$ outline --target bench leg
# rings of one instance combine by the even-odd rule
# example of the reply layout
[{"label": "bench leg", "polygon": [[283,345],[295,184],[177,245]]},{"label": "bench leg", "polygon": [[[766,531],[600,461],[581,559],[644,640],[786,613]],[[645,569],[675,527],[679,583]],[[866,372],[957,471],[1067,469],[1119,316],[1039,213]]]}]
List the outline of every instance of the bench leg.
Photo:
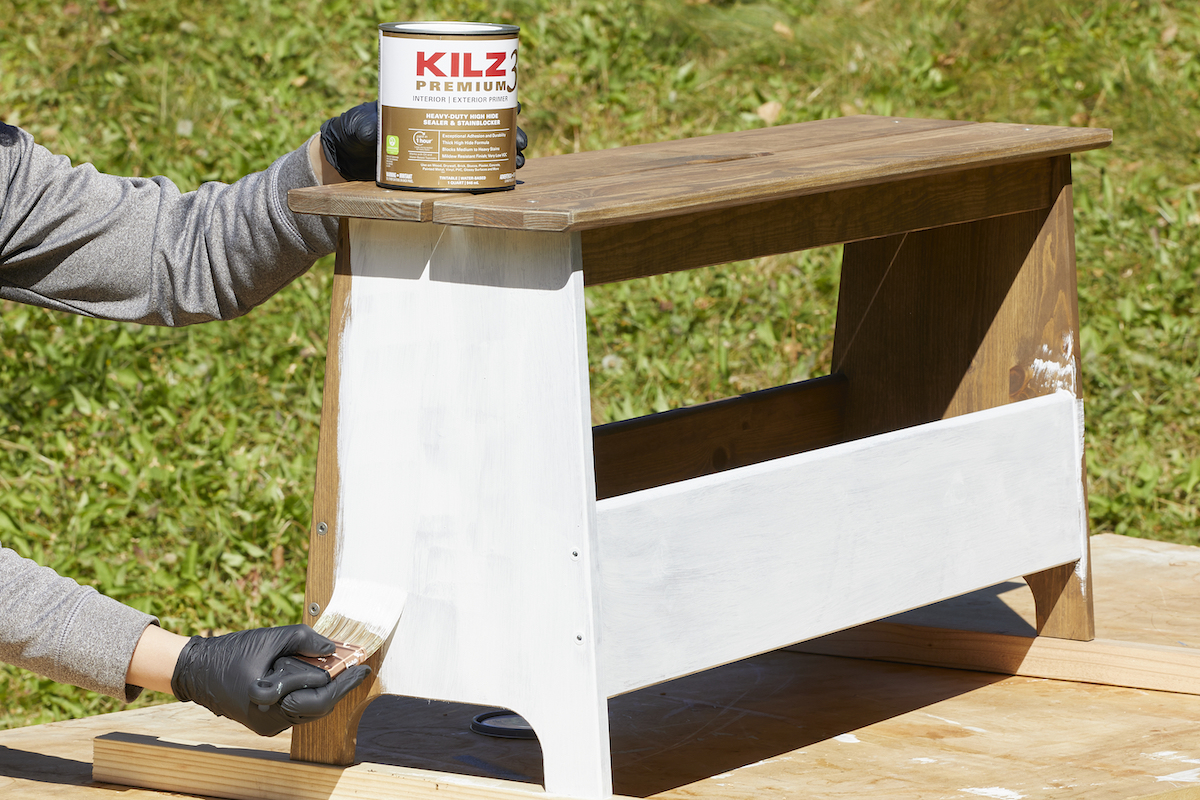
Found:
[{"label": "bench leg", "polygon": [[[854,243],[845,246],[832,370],[847,377],[846,437],[857,438],[1064,390],[1080,396],[1079,324],[1069,156],[1052,159],[1051,203],[1046,209]],[[1094,629],[1089,568],[1083,462],[1080,451],[1079,496],[1084,558],[1077,564],[1058,567],[1030,576],[1042,634],[1069,638],[1092,639]]]},{"label": "bench leg", "polygon": [[[322,429],[308,602],[318,604],[333,576],[370,576],[406,590],[408,601],[378,670],[380,692],[502,707],[524,714],[543,741],[546,789],[563,797],[602,798],[612,795],[606,701],[599,675],[594,480],[581,254],[578,234],[519,232],[353,219],[345,227],[335,290],[328,373]],[[324,762],[353,759],[353,712],[343,720],[296,731],[292,753]]]}]

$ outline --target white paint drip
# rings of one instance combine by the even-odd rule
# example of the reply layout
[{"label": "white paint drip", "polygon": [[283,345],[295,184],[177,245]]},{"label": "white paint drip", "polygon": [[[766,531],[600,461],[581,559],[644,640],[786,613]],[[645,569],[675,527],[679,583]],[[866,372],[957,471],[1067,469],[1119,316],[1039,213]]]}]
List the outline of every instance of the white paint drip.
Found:
[{"label": "white paint drip", "polygon": [[961,726],[961,723],[945,718],[937,716],[932,714],[926,713],[925,716],[953,725],[957,726]]},{"label": "white paint drip", "polygon": [[980,733],[988,733],[988,730],[977,727],[966,725],[956,721],[926,713],[925,716],[944,722],[948,724],[963,728],[970,731]]},{"label": "white paint drip", "polygon": [[1200,768],[1198,768],[1160,777],[1156,777],[1156,781],[1163,782],[1196,783],[1200,783]]},{"label": "white paint drip", "polygon": [[833,736],[833,740],[845,743],[861,743],[861,740],[857,738],[854,734],[848,733]]},{"label": "white paint drip", "polygon": [[970,794],[983,797],[994,798],[997,800],[1019,800],[1026,796],[1014,791],[998,787],[991,787],[989,788],[965,788],[960,791]]},{"label": "white paint drip", "polygon": [[1077,385],[1076,367],[1073,355],[1073,338],[1070,332],[1063,335],[1061,360],[1053,353],[1048,345],[1042,344],[1042,357],[1035,358],[1030,366],[1031,382],[1035,382],[1041,386],[1069,391],[1074,395]]}]

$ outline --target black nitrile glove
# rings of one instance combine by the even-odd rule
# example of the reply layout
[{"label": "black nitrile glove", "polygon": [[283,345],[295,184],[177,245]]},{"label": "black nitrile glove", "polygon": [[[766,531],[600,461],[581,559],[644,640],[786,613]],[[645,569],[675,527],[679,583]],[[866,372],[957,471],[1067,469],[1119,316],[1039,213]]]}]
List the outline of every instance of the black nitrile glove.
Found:
[{"label": "black nitrile glove", "polygon": [[[320,130],[322,149],[326,159],[342,177],[349,181],[372,181],[376,179],[377,169],[377,136],[378,118],[377,101],[371,101],[354,107],[337,117],[333,117],[322,124]],[[516,138],[516,168],[521,168],[526,161],[522,151],[529,145],[525,132],[518,127]],[[517,109],[519,115],[521,107],[519,103]]]},{"label": "black nitrile glove", "polygon": [[371,672],[365,664],[352,667],[331,682],[325,670],[286,656],[293,654],[310,656],[327,655],[334,652],[334,643],[305,625],[239,631],[212,638],[192,637],[184,647],[176,663],[170,687],[178,700],[196,702],[219,716],[229,717],[261,735],[272,736],[293,725],[318,719],[329,713],[341,698],[361,683]]},{"label": "black nitrile glove", "polygon": [[372,101],[355,106],[337,117],[332,118],[323,123],[320,129],[322,150],[327,161],[347,181],[374,181],[376,177],[378,112],[376,102]]}]

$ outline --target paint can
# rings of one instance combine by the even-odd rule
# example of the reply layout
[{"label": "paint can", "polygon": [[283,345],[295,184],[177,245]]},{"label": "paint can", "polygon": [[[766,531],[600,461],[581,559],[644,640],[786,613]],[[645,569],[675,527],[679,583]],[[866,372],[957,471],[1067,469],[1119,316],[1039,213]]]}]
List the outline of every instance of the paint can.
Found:
[{"label": "paint can", "polygon": [[380,24],[378,152],[377,185],[388,188],[461,192],[484,192],[511,189],[516,186],[517,75],[518,25],[459,22],[409,22]]}]

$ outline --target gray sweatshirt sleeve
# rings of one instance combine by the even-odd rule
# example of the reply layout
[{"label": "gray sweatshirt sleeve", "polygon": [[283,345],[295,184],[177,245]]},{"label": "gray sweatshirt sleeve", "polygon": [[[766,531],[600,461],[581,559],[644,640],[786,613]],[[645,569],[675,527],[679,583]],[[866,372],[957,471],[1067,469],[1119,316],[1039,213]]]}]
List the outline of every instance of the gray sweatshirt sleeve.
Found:
[{"label": "gray sweatshirt sleeve", "polygon": [[52,679],[129,701],[139,694],[141,689],[125,684],[126,672],[135,647],[145,627],[156,622],[154,617],[135,610],[18,555],[8,548],[0,548],[0,660],[32,670]]},{"label": "gray sweatshirt sleeve", "polygon": [[336,220],[292,213],[285,204],[288,189],[317,183],[305,146],[279,159],[265,171],[249,175],[232,184],[208,183],[185,195],[167,178],[124,178],[99,173],[89,163],[76,167],[37,144],[26,131],[0,123],[0,297],[90,316],[172,326],[240,316],[267,299],[335,247]]},{"label": "gray sweatshirt sleeve", "polygon": [[[90,316],[174,326],[239,316],[268,298],[335,247],[335,220],[291,213],[285,203],[290,188],[317,184],[305,146],[231,185],[211,183],[185,194],[166,178],[122,178],[99,173],[89,163],[78,167],[38,146],[27,132],[0,122],[0,297]],[[145,627],[157,620],[0,547],[0,659],[56,679],[130,701],[140,691],[124,682],[132,651]]]}]

